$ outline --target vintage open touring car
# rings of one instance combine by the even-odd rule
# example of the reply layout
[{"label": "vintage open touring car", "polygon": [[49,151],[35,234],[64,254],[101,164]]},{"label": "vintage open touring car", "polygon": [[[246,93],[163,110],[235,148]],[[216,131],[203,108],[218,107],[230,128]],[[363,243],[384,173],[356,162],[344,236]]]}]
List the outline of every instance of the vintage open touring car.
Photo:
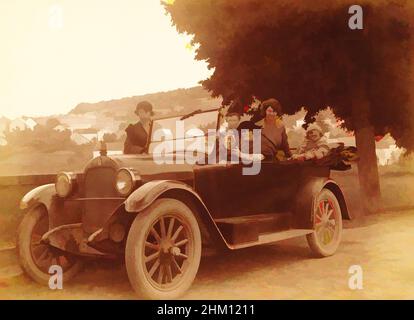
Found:
[{"label": "vintage open touring car", "polygon": [[[259,175],[242,175],[243,163],[189,164],[184,162],[160,165],[154,162],[152,152],[159,141],[151,137],[144,155],[106,155],[105,151],[87,163],[82,173],[61,172],[57,174],[56,183],[40,186],[27,193],[21,201],[21,206],[26,212],[18,231],[18,251],[21,265],[25,272],[38,283],[47,284],[50,276],[48,272],[51,265],[61,265],[63,272],[63,280],[67,281],[79,271],[84,257],[109,258],[124,258],[128,276],[132,286],[141,298],[158,299],[173,299],[178,297],[190,287],[197,273],[203,249],[210,247],[233,250],[269,243],[294,237],[306,236],[311,250],[318,256],[322,257],[334,254],[340,244],[342,229],[342,219],[350,219],[343,193],[337,183],[330,179],[332,164],[328,162],[316,164],[310,161],[300,163],[288,161],[282,162],[262,161]],[[185,128],[219,129],[223,121],[220,111],[216,110],[194,112],[190,115],[153,120],[153,127],[175,130],[175,122],[182,119]],[[176,149],[172,158],[179,159],[183,152]],[[185,136],[174,135],[174,139],[187,140]]]}]

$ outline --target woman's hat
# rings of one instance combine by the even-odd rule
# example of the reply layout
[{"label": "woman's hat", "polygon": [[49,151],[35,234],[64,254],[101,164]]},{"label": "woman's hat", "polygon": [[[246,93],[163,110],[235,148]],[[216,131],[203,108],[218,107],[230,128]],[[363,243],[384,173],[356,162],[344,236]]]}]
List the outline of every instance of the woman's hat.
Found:
[{"label": "woman's hat", "polygon": [[306,132],[308,132],[312,130],[316,130],[320,132],[323,136],[323,132],[320,126],[315,123],[310,123],[312,124],[309,124],[306,130]]},{"label": "woman's hat", "polygon": [[280,116],[282,115],[282,107],[280,103],[277,99],[273,98],[265,100],[261,103],[258,109],[258,112],[253,115],[251,119],[252,122],[256,123],[265,118],[267,108],[270,107]]},{"label": "woman's hat", "polygon": [[277,99],[272,98],[262,102],[261,107],[262,116],[263,115],[265,115],[266,110],[269,106],[270,107],[279,115],[283,114],[282,113],[282,107],[280,103]]}]

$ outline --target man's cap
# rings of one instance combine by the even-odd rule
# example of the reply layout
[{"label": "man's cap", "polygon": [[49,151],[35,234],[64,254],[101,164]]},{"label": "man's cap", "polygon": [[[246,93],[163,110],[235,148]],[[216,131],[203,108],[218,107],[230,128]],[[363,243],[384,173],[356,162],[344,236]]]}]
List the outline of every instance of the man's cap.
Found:
[{"label": "man's cap", "polygon": [[256,125],[256,124],[251,121],[244,121],[240,123],[237,129],[240,130],[246,129],[250,130],[257,129],[261,129],[261,127]]},{"label": "man's cap", "polygon": [[236,116],[240,119],[241,118],[241,114],[236,112],[228,112],[226,115],[226,117]]},{"label": "man's cap", "polygon": [[142,101],[137,104],[135,111],[136,112],[141,109],[142,109],[147,112],[151,112],[151,115],[153,115],[153,107],[151,103],[147,101]]}]

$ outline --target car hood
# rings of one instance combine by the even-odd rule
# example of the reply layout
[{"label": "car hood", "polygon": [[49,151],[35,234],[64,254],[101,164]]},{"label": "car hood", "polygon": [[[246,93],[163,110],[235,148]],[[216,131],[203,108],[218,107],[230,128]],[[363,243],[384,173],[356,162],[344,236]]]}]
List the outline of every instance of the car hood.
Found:
[{"label": "car hood", "polygon": [[194,165],[184,164],[161,164],[155,163],[151,155],[112,155],[108,156],[99,156],[89,161],[85,168],[84,172],[92,168],[101,167],[111,167],[117,170],[123,168],[134,169],[135,172],[140,175],[143,181],[162,180],[188,180],[193,179],[194,175],[193,173]]}]

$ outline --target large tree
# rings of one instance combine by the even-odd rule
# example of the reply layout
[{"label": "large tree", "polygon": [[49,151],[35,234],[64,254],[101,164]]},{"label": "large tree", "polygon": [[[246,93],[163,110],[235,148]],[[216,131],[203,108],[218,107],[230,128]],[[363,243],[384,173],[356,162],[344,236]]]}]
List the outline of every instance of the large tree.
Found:
[{"label": "large tree", "polygon": [[326,106],[331,106],[337,115],[343,119],[347,128],[355,131],[360,157],[358,165],[361,189],[364,196],[365,209],[375,212],[380,202],[380,190],[374,140],[374,136],[390,132],[400,145],[412,150],[414,146],[413,130],[414,120],[413,106],[409,104],[409,93],[411,64],[410,57],[413,53],[411,46],[411,35],[413,31],[413,5],[403,0],[361,0],[357,2],[363,9],[363,30],[350,30],[348,23],[352,15],[348,12],[354,0],[177,0],[165,2],[165,7],[178,31],[194,35],[193,44],[197,46],[196,59],[205,60],[214,72],[210,78],[201,82],[214,96],[222,96],[224,105],[238,99],[242,105],[250,103],[254,98],[261,100],[274,97],[280,100],[286,113],[292,114],[304,106],[308,109],[307,120]]}]

